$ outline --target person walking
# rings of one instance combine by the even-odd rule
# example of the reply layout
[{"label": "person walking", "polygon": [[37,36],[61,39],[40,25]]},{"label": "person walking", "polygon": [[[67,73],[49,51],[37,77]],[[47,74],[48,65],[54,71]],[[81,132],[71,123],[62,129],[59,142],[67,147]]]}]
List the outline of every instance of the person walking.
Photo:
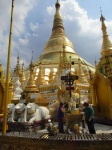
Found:
[{"label": "person walking", "polygon": [[87,124],[88,128],[90,134],[96,134],[96,131],[95,131],[93,119],[94,119],[94,111],[93,107],[90,107],[88,103],[89,102],[84,102],[83,107],[84,107],[83,111],[85,112],[85,120]]},{"label": "person walking", "polygon": [[63,126],[64,113],[65,109],[64,108],[64,104],[62,103],[60,103],[60,105],[58,109],[58,123],[59,133],[64,133],[64,124]]}]

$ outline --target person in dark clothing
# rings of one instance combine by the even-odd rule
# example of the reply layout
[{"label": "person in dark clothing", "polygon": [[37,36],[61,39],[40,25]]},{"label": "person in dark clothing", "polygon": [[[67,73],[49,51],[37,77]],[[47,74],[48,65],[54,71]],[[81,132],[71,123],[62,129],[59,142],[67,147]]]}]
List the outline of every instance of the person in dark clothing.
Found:
[{"label": "person in dark clothing", "polygon": [[88,128],[90,134],[95,134],[96,132],[94,126],[93,120],[94,114],[94,110],[91,106],[90,108],[88,102],[84,102],[83,106],[84,106],[83,112],[84,110],[85,114],[85,120],[87,124]]},{"label": "person in dark clothing", "polygon": [[60,105],[58,109],[58,123],[59,133],[64,133],[64,130],[63,127],[64,129],[63,125],[64,111],[65,111],[64,106],[63,102],[62,104],[61,102]]}]

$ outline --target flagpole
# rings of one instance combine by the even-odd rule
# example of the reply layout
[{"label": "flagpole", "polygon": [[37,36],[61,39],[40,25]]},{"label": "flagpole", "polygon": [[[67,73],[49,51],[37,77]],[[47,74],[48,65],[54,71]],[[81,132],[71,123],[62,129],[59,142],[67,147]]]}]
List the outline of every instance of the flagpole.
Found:
[{"label": "flagpole", "polygon": [[2,133],[3,135],[6,134],[7,126],[7,109],[9,94],[9,84],[10,70],[10,61],[12,46],[12,31],[13,17],[14,4],[14,0],[12,0],[11,14],[10,25],[9,41],[8,48],[7,64],[7,66],[6,78],[5,93],[5,98],[3,106],[4,107],[3,110],[3,118]]}]

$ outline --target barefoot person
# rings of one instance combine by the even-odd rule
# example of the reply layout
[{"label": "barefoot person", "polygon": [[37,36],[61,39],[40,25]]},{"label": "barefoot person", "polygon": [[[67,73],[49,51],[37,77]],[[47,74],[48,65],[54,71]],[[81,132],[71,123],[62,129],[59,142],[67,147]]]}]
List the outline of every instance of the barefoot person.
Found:
[{"label": "barefoot person", "polygon": [[83,112],[84,110],[85,114],[85,120],[87,124],[88,128],[90,134],[95,134],[96,132],[94,126],[93,119],[94,115],[94,111],[92,107],[89,107],[89,106],[88,102],[84,102],[83,106],[84,106]]}]

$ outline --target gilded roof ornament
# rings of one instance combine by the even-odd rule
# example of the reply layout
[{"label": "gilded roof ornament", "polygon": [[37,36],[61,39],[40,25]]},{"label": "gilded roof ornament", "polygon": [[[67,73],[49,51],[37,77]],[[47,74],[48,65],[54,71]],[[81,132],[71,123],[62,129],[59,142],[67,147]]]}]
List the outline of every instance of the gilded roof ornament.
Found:
[{"label": "gilded roof ornament", "polygon": [[101,27],[103,36],[102,48],[102,52],[101,53],[103,56],[108,54],[112,53],[112,45],[111,41],[110,41],[107,33],[107,29],[104,21],[105,21],[105,19],[102,14],[102,11],[101,14],[100,20],[102,24],[102,29]]},{"label": "gilded roof ornament", "polygon": [[41,62],[40,60],[39,71],[38,76],[36,80],[36,84],[37,86],[41,85],[45,85],[46,83],[45,79],[44,78],[43,70],[42,69]]},{"label": "gilded roof ornament", "polygon": [[20,64],[20,59],[19,52],[17,58],[17,63],[15,69],[14,67],[14,72],[16,76],[20,77],[21,73]]},{"label": "gilded roof ornament", "polygon": [[31,62],[29,66],[30,74],[30,76],[28,80],[27,85],[25,88],[25,91],[30,92],[28,93],[34,92],[35,93],[39,92],[38,88],[37,88],[34,76],[35,73],[34,72],[35,65],[33,63],[31,59]]},{"label": "gilded roof ornament", "polygon": [[56,9],[55,15],[54,16],[54,20],[53,27],[52,31],[55,32],[56,29],[57,31],[57,29],[61,31],[59,32],[63,32],[60,34],[66,35],[65,34],[63,30],[64,30],[63,24],[62,17],[60,13],[60,5],[58,1],[57,1],[55,5]]}]

